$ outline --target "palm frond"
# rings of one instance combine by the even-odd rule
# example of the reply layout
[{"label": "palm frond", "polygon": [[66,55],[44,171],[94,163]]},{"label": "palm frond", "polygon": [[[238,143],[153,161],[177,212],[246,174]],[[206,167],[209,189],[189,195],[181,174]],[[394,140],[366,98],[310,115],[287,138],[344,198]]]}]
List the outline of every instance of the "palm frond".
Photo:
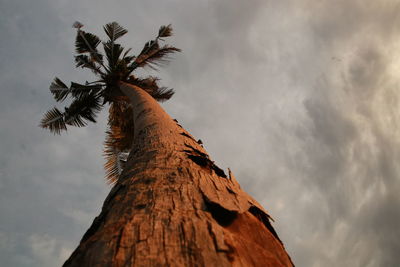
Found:
[{"label": "palm frond", "polygon": [[116,136],[122,136],[119,132],[120,128],[116,127],[111,127],[109,131],[106,132],[106,140],[104,144],[105,146],[103,153],[106,160],[105,165],[104,163],[104,168],[106,172],[106,179],[109,184],[112,184],[116,182],[124,167],[124,163],[126,162],[127,154],[129,153],[129,149],[124,150],[126,151],[121,151],[116,142]]},{"label": "palm frond", "polygon": [[78,30],[75,43],[76,52],[80,54],[85,53],[92,53],[97,50],[97,46],[99,45],[101,41],[96,35],[80,30]]},{"label": "palm frond", "polygon": [[122,165],[119,158],[119,153],[111,148],[109,149],[111,150],[105,150],[103,154],[106,160],[104,164],[105,173],[105,177],[108,184],[115,184],[118,179],[118,178],[122,171]]},{"label": "palm frond", "polygon": [[[94,122],[98,113],[105,103],[111,103],[109,112],[108,127],[106,134],[104,153],[106,160],[105,167],[108,183],[115,183],[124,168],[125,163],[132,146],[134,135],[133,113],[131,104],[127,101],[127,97],[119,90],[118,85],[120,81],[127,82],[138,86],[147,92],[158,101],[164,101],[170,98],[174,93],[172,89],[158,85],[158,79],[150,76],[146,78],[137,78],[130,74],[137,68],[148,66],[154,69],[167,63],[171,54],[181,51],[180,49],[166,45],[161,46],[160,43],[163,39],[172,35],[172,25],[161,26],[155,39],[147,42],[137,57],[130,54],[131,49],[124,49],[121,45],[114,42],[129,32],[116,22],[107,23],[103,28],[108,37],[107,41],[103,42],[104,56],[99,52],[98,47],[101,42],[97,36],[82,30],[83,24],[75,22],[73,27],[77,29],[77,35],[75,41],[75,48],[76,52],[75,59],[76,67],[86,68],[100,76],[98,80],[90,83],[80,84],[72,81],[69,87],[56,77],[50,86],[50,90],[57,102],[63,101],[68,97],[72,97],[72,103],[62,112],[55,107],[45,113],[39,125],[56,134],[60,134],[62,130],[67,130],[68,125],[80,127],[86,126],[89,121]],[[107,60],[108,66],[102,61]]]},{"label": "palm frond", "polygon": [[174,93],[173,89],[165,87],[160,87],[158,84],[159,79],[155,77],[151,76],[148,77],[143,79],[142,78],[138,78],[131,75],[127,81],[127,82],[137,86],[139,87],[148,93],[155,99],[160,102],[162,102],[168,100],[172,97]]},{"label": "palm frond", "polygon": [[163,102],[169,100],[174,94],[174,90],[171,88],[164,87],[160,87],[155,90],[153,90],[150,94],[154,99],[160,102]]},{"label": "palm frond", "polygon": [[66,99],[70,91],[68,87],[57,77],[55,77],[55,78],[51,84],[50,86],[50,90],[54,97],[57,102],[61,102]]},{"label": "palm frond", "polygon": [[160,27],[158,35],[159,38],[167,37],[172,36],[173,32],[172,33],[172,28],[171,24],[168,25],[164,25]]},{"label": "palm frond", "polygon": [[133,112],[131,105],[130,105],[124,101],[114,102],[110,105],[109,113],[108,122],[109,127],[114,129],[114,138],[116,141],[116,146],[119,150],[123,150],[131,147],[133,140],[133,134],[134,129],[133,120],[128,118],[132,118]]},{"label": "palm frond", "polygon": [[76,67],[88,68],[89,69],[95,73],[95,74],[104,75],[104,74],[101,70],[101,66],[97,64],[95,60],[87,55],[81,54],[76,56],[75,57]]},{"label": "palm frond", "polygon": [[109,68],[112,70],[114,70],[116,65],[123,50],[123,49],[120,44],[116,44],[110,41],[103,43],[105,54],[109,64]]},{"label": "palm frond", "polygon": [[137,86],[139,87],[151,95],[152,97],[158,101],[162,102],[167,100],[171,98],[172,97],[174,93],[173,89],[172,89],[165,87],[160,87],[158,84],[159,79],[155,77],[151,76],[148,77],[143,79],[142,78],[138,78],[131,75],[127,81],[127,82]]},{"label": "palm frond", "polygon": [[132,75],[130,75],[128,80],[127,81],[127,82],[137,86],[143,89],[143,90],[150,91],[155,89],[159,87],[158,83],[159,79],[159,78],[151,76],[149,76],[145,78],[139,78]]},{"label": "palm frond", "polygon": [[90,84],[85,85],[74,82],[71,82],[70,92],[73,97],[76,98],[81,98],[87,95],[97,93],[101,91],[103,89],[104,85],[100,83]]},{"label": "palm frond", "polygon": [[140,54],[130,66],[130,69],[134,70],[135,68],[149,66],[150,68],[157,69],[157,67],[162,66],[168,63],[170,59],[170,55],[176,52],[180,52],[181,50],[177,48],[170,46],[166,45],[162,47],[158,47],[151,49],[150,48],[148,53],[146,53]]},{"label": "palm frond", "polygon": [[146,42],[142,50],[139,54],[138,59],[141,55],[142,56],[150,54],[155,51],[159,49],[159,44],[157,40],[158,39],[154,40],[153,40]]},{"label": "palm frond", "polygon": [[104,167],[106,171],[106,180],[111,184],[116,182],[123,168],[123,164],[126,157],[131,148],[133,140],[133,134],[134,128],[132,119],[125,119],[132,117],[132,107],[125,102],[113,102],[110,107],[108,124],[110,128],[106,132],[106,139],[104,143],[105,148],[103,154],[106,160]]},{"label": "palm frond", "polygon": [[87,121],[96,122],[95,118],[97,114],[102,108],[101,102],[101,98],[97,95],[93,93],[84,95],[80,98],[75,99],[70,106],[65,108],[64,118],[66,124],[78,127],[82,127],[87,125]]},{"label": "palm frond", "polygon": [[127,49],[126,49],[124,53],[122,58],[129,57],[136,57],[134,56],[128,56],[128,54],[132,49],[133,48],[129,48]]},{"label": "palm frond", "polygon": [[129,152],[122,152],[120,151],[110,150],[104,152],[104,157],[106,158],[106,162],[104,164],[104,168],[106,173],[105,177],[108,184],[115,184],[117,181],[125,166]]},{"label": "palm frond", "polygon": [[[137,57],[134,56],[125,56],[127,57],[123,57],[122,60],[127,67],[128,67],[130,63]],[[128,69],[130,68],[126,68]]]},{"label": "palm frond", "polygon": [[132,61],[133,60],[137,57],[135,56],[131,55],[133,56],[128,55],[128,54],[131,50],[131,48],[130,48],[128,49],[127,49],[124,53],[122,57],[122,59],[125,63],[128,66]]},{"label": "palm frond", "polygon": [[85,32],[79,29],[78,28],[75,44],[76,51],[78,54],[89,53],[92,60],[101,64],[103,63],[103,57],[101,53],[97,50],[97,47],[100,43],[101,42],[99,38],[95,35],[91,33]]},{"label": "palm frond", "polygon": [[40,127],[44,128],[48,128],[52,133],[56,134],[60,134],[62,130],[67,130],[64,118],[64,114],[61,112],[55,107],[54,108],[46,112],[43,118],[40,123]]},{"label": "palm frond", "polygon": [[121,26],[116,22],[113,22],[106,24],[103,28],[110,40],[111,41],[113,42],[127,33],[128,31]]}]

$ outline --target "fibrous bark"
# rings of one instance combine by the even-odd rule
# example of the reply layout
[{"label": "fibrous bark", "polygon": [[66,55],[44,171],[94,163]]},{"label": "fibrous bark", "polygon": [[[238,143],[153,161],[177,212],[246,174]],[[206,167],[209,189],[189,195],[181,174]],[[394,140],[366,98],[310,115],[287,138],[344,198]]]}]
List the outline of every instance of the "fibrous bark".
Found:
[{"label": "fibrous bark", "polygon": [[270,222],[271,218],[257,202],[242,190],[232,174],[226,174],[213,163],[204,148],[185,130],[165,112],[152,97],[139,88],[124,84],[120,90],[128,97],[133,107],[134,133],[134,142],[124,170],[105,201],[102,210],[82,239],[79,246],[63,266],[227,266],[293,266],[290,259]]}]

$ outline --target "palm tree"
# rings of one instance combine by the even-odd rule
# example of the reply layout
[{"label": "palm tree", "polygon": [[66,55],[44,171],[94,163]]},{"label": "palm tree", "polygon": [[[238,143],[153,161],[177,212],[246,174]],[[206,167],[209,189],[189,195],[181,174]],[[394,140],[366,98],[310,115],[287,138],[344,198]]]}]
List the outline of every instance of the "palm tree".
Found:
[{"label": "palm tree", "polygon": [[131,48],[126,50],[115,41],[128,32],[115,21],[104,26],[104,30],[109,40],[102,42],[107,65],[104,61],[104,55],[99,52],[98,47],[101,41],[96,35],[80,30],[84,26],[76,21],[73,26],[78,30],[75,43],[77,56],[75,54],[76,67],[89,68],[99,79],[95,81],[82,84],[74,82],[68,87],[56,76],[49,89],[57,102],[63,102],[68,96],[72,97],[72,102],[62,112],[55,107],[47,112],[40,124],[42,128],[48,128],[52,133],[59,134],[63,130],[67,130],[67,125],[81,127],[86,126],[88,121],[95,122],[96,115],[106,103],[110,105],[107,134],[104,153],[107,159],[105,166],[109,183],[115,182],[122,169],[123,162],[129,152],[133,141],[131,133],[133,129],[133,121],[125,119],[131,117],[132,109],[129,103],[119,89],[119,83],[123,82],[139,87],[147,92],[155,99],[159,101],[168,100],[174,94],[173,90],[158,85],[158,79],[154,77],[137,78],[132,73],[138,68],[147,66],[154,69],[158,66],[166,63],[169,55],[180,50],[174,47],[166,45],[160,46],[160,41],[172,35],[171,25],[161,27],[155,39],[147,42],[137,57],[130,55]]},{"label": "palm tree", "polygon": [[210,158],[200,142],[196,140],[163,110],[157,102],[168,100],[174,93],[172,89],[159,86],[157,78],[152,76],[141,78],[132,73],[138,68],[147,67],[156,68],[167,63],[170,55],[181,50],[172,46],[159,44],[173,33],[170,25],[161,27],[155,39],[147,42],[137,57],[130,54],[131,49],[125,49],[115,41],[128,32],[114,21],[103,27],[108,38],[103,44],[104,55],[99,52],[98,47],[101,42],[97,36],[82,30],[82,24],[76,22],[73,27],[77,28],[75,66],[89,69],[99,78],[95,81],[82,84],[72,82],[69,87],[56,77],[49,89],[59,103],[71,97],[71,104],[62,111],[54,107],[46,113],[40,125],[58,135],[69,126],[83,127],[90,121],[95,122],[96,115],[106,103],[110,105],[104,153],[106,158],[106,178],[114,186],[105,201],[102,210],[64,266],[293,266],[290,259],[270,222],[271,218],[258,203],[242,190],[231,172],[227,175]]}]

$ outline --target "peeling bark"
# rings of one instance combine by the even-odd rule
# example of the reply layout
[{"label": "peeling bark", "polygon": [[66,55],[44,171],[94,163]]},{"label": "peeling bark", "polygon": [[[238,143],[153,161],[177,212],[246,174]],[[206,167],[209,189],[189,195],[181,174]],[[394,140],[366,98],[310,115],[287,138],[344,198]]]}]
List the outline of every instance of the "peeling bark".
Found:
[{"label": "peeling bark", "polygon": [[82,239],[80,244],[63,266],[226,266],[294,266],[271,224],[269,215],[258,203],[242,190],[231,172],[228,178],[210,159],[206,151],[196,140],[165,112],[155,100],[141,89],[128,85],[121,85],[121,91],[130,99],[134,113],[134,143],[122,174],[105,201],[102,210]]}]

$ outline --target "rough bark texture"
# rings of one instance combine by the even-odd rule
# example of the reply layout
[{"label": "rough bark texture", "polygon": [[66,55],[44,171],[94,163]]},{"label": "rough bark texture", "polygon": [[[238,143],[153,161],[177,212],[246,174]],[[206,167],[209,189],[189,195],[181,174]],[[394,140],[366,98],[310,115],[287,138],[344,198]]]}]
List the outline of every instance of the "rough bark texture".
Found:
[{"label": "rough bark texture", "polygon": [[270,217],[256,201],[243,191],[231,173],[227,175],[211,161],[203,147],[186,131],[164,111],[156,101],[141,89],[122,84],[121,91],[128,96],[133,105],[135,126],[133,147],[124,171],[106,199],[101,212],[83,237],[79,246],[63,266],[230,266],[293,266],[291,261],[276,233],[270,223]]}]

